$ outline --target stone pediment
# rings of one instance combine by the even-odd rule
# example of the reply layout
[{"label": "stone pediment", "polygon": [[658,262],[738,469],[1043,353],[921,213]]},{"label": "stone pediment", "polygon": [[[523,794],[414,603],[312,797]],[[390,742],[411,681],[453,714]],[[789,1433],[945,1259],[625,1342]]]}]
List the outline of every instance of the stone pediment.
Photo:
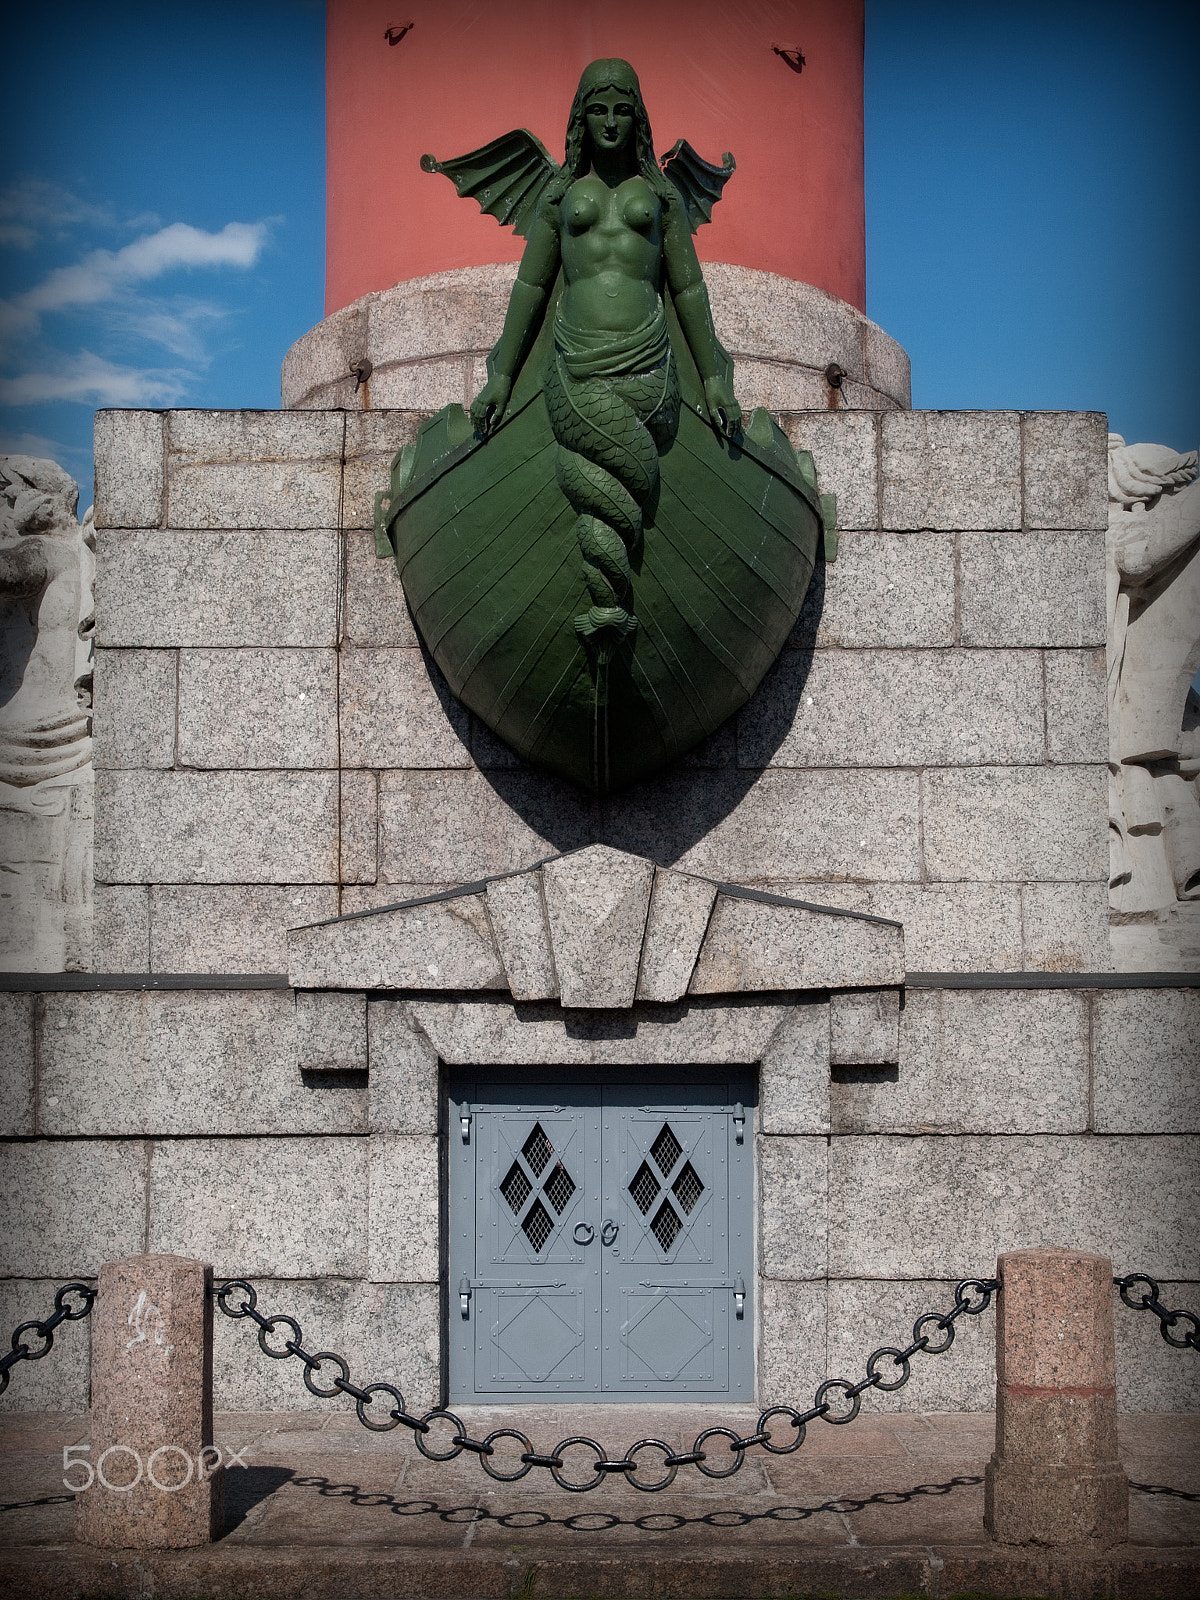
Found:
[{"label": "stone pediment", "polygon": [[498,991],[523,1001],[556,1001],[569,1009],[628,1009],[638,1002],[676,1003],[688,996],[896,986],[904,981],[903,928],[896,922],[683,874],[600,844],[549,859],[525,871],[468,884],[444,893],[289,930],[289,982],[299,989]]}]

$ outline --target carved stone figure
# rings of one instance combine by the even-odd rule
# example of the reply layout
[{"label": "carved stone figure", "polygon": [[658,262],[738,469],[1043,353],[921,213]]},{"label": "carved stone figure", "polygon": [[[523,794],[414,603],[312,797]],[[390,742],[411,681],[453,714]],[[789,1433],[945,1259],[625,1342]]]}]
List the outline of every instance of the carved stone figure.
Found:
[{"label": "carved stone figure", "polygon": [[598,792],[635,782],[698,743],[744,703],[777,655],[798,615],[826,519],[832,553],[833,501],[819,498],[811,457],[799,457],[762,409],[743,430],[730,359],[717,340],[691,233],[708,219],[735,165],[711,166],[682,141],[659,164],[636,74],[624,60],[600,60],[585,69],[571,111],[562,166],[524,129],[451,161],[422,160],[528,240],[486,384],[469,411],[448,406],[393,463],[391,490],[377,501],[378,553],[395,558],[421,635],[459,698],[521,754]]},{"label": "carved stone figure", "polygon": [[1200,664],[1200,484],[1196,478],[1197,454],[1144,443],[1129,446],[1115,433],[1109,441],[1108,626],[1108,676],[1111,791],[1111,906],[1119,915],[1113,943],[1120,966],[1122,948],[1139,967],[1165,946],[1153,930],[1139,958],[1134,931],[1139,924],[1151,930],[1184,901],[1200,901],[1200,700],[1191,686]]},{"label": "carved stone figure", "polygon": [[55,462],[19,456],[0,457],[0,969],[51,971],[87,968],[90,954],[92,795],[91,734],[91,643],[95,544],[89,515],[82,527],[76,519],[78,486]]}]

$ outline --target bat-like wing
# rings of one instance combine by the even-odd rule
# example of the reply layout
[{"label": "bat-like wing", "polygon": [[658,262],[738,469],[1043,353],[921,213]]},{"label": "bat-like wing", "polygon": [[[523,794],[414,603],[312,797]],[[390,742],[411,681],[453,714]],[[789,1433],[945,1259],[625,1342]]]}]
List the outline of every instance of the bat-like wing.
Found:
[{"label": "bat-like wing", "polygon": [[528,238],[542,194],[561,169],[541,143],[529,130],[517,129],[501,136],[478,149],[445,161],[439,161],[429,154],[421,156],[421,167],[427,172],[443,173],[454,183],[459,196],[476,199],[484,213],[494,216],[503,226],[511,226],[517,235]]},{"label": "bat-like wing", "polygon": [[725,152],[721,166],[712,164],[701,158],[686,140],[679,140],[661,161],[662,170],[682,195],[692,233],[703,224],[711,221],[713,207],[721,197],[724,186],[734,172],[736,164],[731,153]]}]

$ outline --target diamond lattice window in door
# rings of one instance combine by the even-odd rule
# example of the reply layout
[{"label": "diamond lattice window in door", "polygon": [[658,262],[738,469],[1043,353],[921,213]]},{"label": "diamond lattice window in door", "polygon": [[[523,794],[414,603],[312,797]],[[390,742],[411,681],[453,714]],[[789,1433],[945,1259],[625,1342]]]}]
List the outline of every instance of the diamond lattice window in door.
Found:
[{"label": "diamond lattice window in door", "polygon": [[513,1213],[519,1217],[522,1210],[532,1191],[532,1185],[520,1166],[514,1162],[500,1185],[500,1191]]},{"label": "diamond lattice window in door", "polygon": [[[519,1158],[513,1161],[497,1187],[534,1251],[540,1255],[555,1232],[557,1218],[562,1217],[579,1187],[561,1158],[550,1165],[555,1153],[553,1145],[539,1121],[525,1139]],[[535,1173],[532,1181],[524,1161]]]},{"label": "diamond lattice window in door", "polygon": [[575,1191],[576,1184],[560,1160],[543,1185],[544,1191],[557,1214],[562,1214]]},{"label": "diamond lattice window in door", "polygon": [[522,1228],[536,1252],[541,1252],[554,1230],[554,1223],[539,1198],[533,1205],[522,1222]]},{"label": "diamond lattice window in door", "polygon": [[688,1162],[671,1188],[680,1207],[686,1215],[690,1215],[695,1208],[704,1189],[703,1183],[692,1164]]},{"label": "diamond lattice window in door", "polygon": [[530,1133],[522,1148],[522,1153],[535,1175],[540,1175],[549,1162],[554,1152],[553,1146],[539,1122]]},{"label": "diamond lattice window in door", "polygon": [[646,1215],[662,1187],[644,1160],[629,1186],[629,1191],[642,1214]]},{"label": "diamond lattice window in door", "polygon": [[663,1252],[669,1252],[682,1228],[682,1223],[668,1201],[664,1201],[652,1222],[651,1228]]},{"label": "diamond lattice window in door", "polygon": [[651,1148],[650,1154],[664,1178],[668,1177],[682,1153],[682,1147],[669,1125],[664,1123]]},{"label": "diamond lattice window in door", "polygon": [[669,1182],[669,1192],[664,1195],[649,1225],[649,1229],[664,1254],[669,1254],[685,1227],[685,1221],[695,1210],[706,1187],[691,1161],[687,1161],[671,1183],[671,1177],[684,1154],[684,1147],[669,1123],[664,1122],[650,1147],[650,1160],[643,1160],[628,1188],[631,1195],[643,1216],[648,1216],[655,1202]]}]

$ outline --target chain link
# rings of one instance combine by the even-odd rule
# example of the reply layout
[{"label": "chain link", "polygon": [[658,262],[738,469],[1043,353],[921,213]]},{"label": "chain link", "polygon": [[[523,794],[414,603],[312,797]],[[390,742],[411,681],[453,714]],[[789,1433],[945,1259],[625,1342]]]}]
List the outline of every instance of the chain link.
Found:
[{"label": "chain link", "polygon": [[[1166,1342],[1177,1349],[1189,1348],[1200,1351],[1200,1318],[1190,1311],[1181,1309],[1169,1310],[1161,1303],[1159,1284],[1151,1277],[1140,1272],[1113,1279],[1119,1289],[1122,1302],[1131,1309],[1150,1311],[1159,1318],[1161,1335]],[[1172,1330],[1182,1323],[1184,1327],[1183,1337],[1177,1337]],[[1138,1286],[1146,1287],[1138,1292]]]},{"label": "chain link", "polygon": [[[862,1394],[873,1389],[891,1393],[910,1381],[912,1356],[944,1354],[953,1345],[957,1318],[986,1312],[1001,1286],[996,1279],[966,1279],[956,1287],[953,1307],[945,1313],[928,1312],[915,1319],[912,1342],[904,1349],[885,1347],[873,1351],[866,1361],[866,1376],[857,1383],[832,1378],[819,1385],[809,1410],[778,1404],[761,1412],[755,1431],[746,1436],[726,1426],[705,1429],[689,1451],[675,1452],[661,1440],[643,1438],[614,1459],[599,1442],[580,1435],[562,1440],[550,1453],[537,1452],[526,1435],[509,1427],[495,1430],[484,1441],[471,1438],[461,1418],[442,1407],[418,1416],[409,1413],[399,1388],[377,1381],[360,1387],[351,1381],[348,1362],[333,1351],[307,1352],[299,1322],[283,1314],[265,1317],[258,1309],[258,1293],[249,1281],[234,1279],[213,1288],[217,1306],[229,1319],[254,1321],[260,1350],[273,1360],[300,1359],[306,1388],[317,1398],[332,1399],[342,1392],[354,1400],[358,1420],[371,1431],[388,1431],[402,1424],[412,1431],[419,1451],[430,1461],[450,1461],[465,1451],[477,1455],[485,1471],[497,1481],[515,1482],[535,1467],[549,1470],[560,1487],[572,1492],[587,1492],[615,1474],[644,1492],[658,1492],[673,1482],[679,1467],[693,1465],[708,1478],[729,1478],[741,1468],[747,1450],[759,1445],[771,1454],[790,1454],[803,1444],[808,1423],[816,1419],[842,1426],[858,1417]],[[8,1388],[11,1369],[22,1360],[40,1360],[52,1350],[55,1332],[63,1322],[84,1320],[93,1311],[97,1290],[83,1282],[60,1285],[49,1317],[20,1324],[13,1332],[10,1351],[0,1358],[0,1395]],[[1113,1279],[1125,1306],[1157,1315],[1163,1339],[1174,1348],[1200,1350],[1200,1317],[1185,1309],[1169,1310],[1161,1301],[1159,1284],[1147,1274],[1135,1273]],[[594,1453],[590,1476],[580,1481],[568,1477],[563,1452],[580,1446]],[[640,1481],[638,1455],[644,1451],[662,1451],[662,1476]],[[512,1471],[493,1459],[499,1440],[510,1439],[523,1447]],[[425,1440],[438,1422],[452,1425],[449,1448],[437,1448]],[[769,1426],[775,1418],[786,1418],[794,1431],[793,1439],[777,1443]],[[318,1386],[313,1377],[327,1364],[338,1370],[328,1387]],[[393,1402],[382,1415],[367,1415],[379,1395]],[[283,1327],[290,1333],[279,1350],[270,1346],[270,1337]],[[847,1407],[837,1411],[828,1396],[839,1394]],[[889,1379],[879,1368],[889,1360],[896,1374]],[[35,1333],[42,1347],[33,1349],[24,1339]],[[724,1448],[704,1448],[709,1441],[724,1441]],[[80,1304],[69,1304],[72,1295],[80,1296]]]},{"label": "chain link", "polygon": [[[859,1414],[862,1394],[873,1389],[891,1393],[909,1381],[913,1355],[945,1353],[954,1342],[956,1319],[986,1312],[1001,1286],[996,1279],[971,1279],[957,1285],[952,1309],[922,1314],[913,1326],[913,1342],[904,1350],[888,1346],[874,1351],[866,1361],[866,1377],[857,1383],[831,1378],[818,1387],[812,1407],[805,1411],[779,1404],[761,1412],[755,1430],[745,1436],[730,1427],[710,1427],[699,1434],[690,1451],[675,1452],[661,1439],[641,1438],[620,1456],[611,1456],[600,1442],[582,1435],[563,1439],[549,1453],[537,1451],[527,1435],[513,1428],[498,1428],[482,1440],[472,1439],[462,1419],[447,1408],[435,1408],[418,1417],[408,1413],[400,1389],[377,1382],[360,1387],[351,1382],[346,1359],[325,1350],[312,1355],[304,1349],[302,1331],[294,1319],[280,1315],[265,1317],[258,1309],[256,1289],[246,1280],[232,1280],[213,1288],[218,1308],[231,1319],[251,1319],[258,1327],[259,1348],[272,1359],[298,1358],[304,1365],[304,1383],[318,1398],[334,1398],[339,1391],[354,1398],[360,1423],[376,1432],[404,1425],[413,1432],[417,1449],[428,1460],[447,1463],[466,1451],[477,1456],[486,1474],[500,1482],[515,1482],[536,1467],[547,1470],[561,1489],[578,1494],[593,1490],[611,1476],[620,1476],[637,1490],[654,1493],[669,1487],[681,1466],[695,1466],[706,1478],[729,1478],[741,1468],[747,1451],[759,1445],[771,1454],[790,1454],[803,1444],[808,1423],[818,1418],[833,1425],[847,1424]],[[795,1437],[777,1442],[769,1424],[786,1417]],[[319,1387],[312,1378],[327,1362],[339,1371],[328,1387]],[[375,1395],[386,1395],[394,1402],[385,1413],[367,1416]],[[293,1334],[280,1350],[267,1343],[274,1330],[286,1326]],[[499,1454],[497,1446],[506,1439],[521,1447]],[[565,1452],[590,1451],[592,1460],[575,1456],[568,1462]],[[661,1452],[661,1459],[637,1460],[642,1452]],[[942,1336],[936,1344],[926,1327]],[[888,1377],[888,1361],[895,1373]]]},{"label": "chain link", "polygon": [[[53,1347],[55,1330],[65,1321],[78,1321],[87,1317],[92,1311],[97,1291],[85,1283],[73,1282],[61,1286],[55,1293],[54,1311],[42,1321],[28,1321],[18,1326],[13,1333],[10,1351],[0,1358],[0,1395],[7,1389],[10,1379],[10,1369],[21,1360],[41,1360]],[[34,1349],[25,1343],[23,1336],[31,1332],[45,1342],[40,1349]],[[67,1304],[67,1296],[77,1294],[83,1297],[83,1305],[73,1308]]]}]

